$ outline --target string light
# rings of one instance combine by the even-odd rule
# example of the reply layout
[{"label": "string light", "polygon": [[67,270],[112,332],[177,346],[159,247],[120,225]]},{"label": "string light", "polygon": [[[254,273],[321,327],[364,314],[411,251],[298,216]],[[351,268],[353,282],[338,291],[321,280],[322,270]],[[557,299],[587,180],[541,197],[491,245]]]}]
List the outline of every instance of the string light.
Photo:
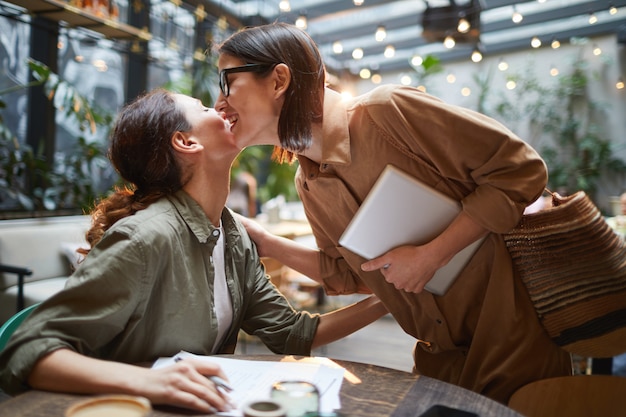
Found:
[{"label": "string light", "polygon": [[360,78],[365,79],[369,79],[371,76],[371,72],[368,68],[364,68],[360,70],[359,74]]},{"label": "string light", "polygon": [[376,84],[380,84],[382,81],[382,76],[378,73],[374,73],[371,77],[371,79],[372,83]]},{"label": "string light", "polygon": [[602,50],[598,45],[594,45],[593,48],[592,53],[596,56],[598,56],[602,54]]},{"label": "string light", "polygon": [[523,19],[523,15],[518,11],[517,10],[515,6],[513,6],[513,13],[511,18],[514,23],[519,24]]},{"label": "string light", "polygon": [[416,54],[414,55],[413,55],[410,62],[413,67],[418,67],[422,65],[423,63],[423,59],[420,55]]},{"label": "string light", "polygon": [[502,58],[500,58],[498,65],[498,69],[501,71],[506,71],[509,67],[508,63]]},{"label": "string light", "polygon": [[550,69],[550,75],[553,76],[553,77],[558,75],[559,73],[559,71],[557,67],[553,65]]},{"label": "string light", "polygon": [[395,54],[395,47],[392,45],[387,45],[384,52],[384,56],[387,58],[392,58]]},{"label": "string light", "polygon": [[531,39],[531,47],[537,49],[535,48],[539,48],[541,45],[542,44],[540,39],[536,36]]},{"label": "string light", "polygon": [[451,84],[455,83],[456,81],[456,76],[454,74],[450,73],[446,76],[446,78],[447,82]]},{"label": "string light", "polygon": [[624,89],[625,85],[623,78],[620,77],[617,82],[616,85],[616,89],[620,90],[623,89]]},{"label": "string light", "polygon": [[558,49],[561,45],[560,41],[555,38],[555,39],[552,40],[551,45],[552,49]]},{"label": "string light", "polygon": [[295,24],[298,28],[303,29],[303,30],[307,28],[307,19],[305,15],[301,15],[296,19]]},{"label": "string light", "polygon": [[354,59],[362,59],[364,55],[364,52],[362,48],[355,48],[352,53],[353,60]]},{"label": "string light", "polygon": [[340,41],[335,41],[332,45],[332,47],[333,53],[337,54],[341,54],[343,51],[343,47]]},{"label": "string light", "polygon": [[611,3],[609,6],[609,11],[610,15],[614,15],[617,14],[617,10],[618,11],[616,7]]},{"label": "string light", "polygon": [[376,41],[381,42],[385,39],[387,34],[386,31],[385,27],[381,25],[382,26],[378,26],[376,31],[375,36]]},{"label": "string light", "polygon": [[478,46],[473,50],[473,51],[471,55],[471,60],[476,63],[477,63],[483,60],[483,56]]},{"label": "string light", "polygon": [[446,36],[443,42],[444,46],[448,49],[453,49],[456,43],[454,39],[451,35],[447,35],[449,36]]},{"label": "string light", "polygon": [[592,12],[590,12],[588,22],[589,24],[593,24],[597,23],[598,19],[596,15]]},{"label": "string light", "polygon": [[226,16],[222,15],[217,19],[216,26],[222,31],[226,31],[228,28],[228,22]]},{"label": "string light", "polygon": [[471,26],[468,20],[463,16],[458,20],[457,30],[461,33],[468,33],[471,27]]},{"label": "string light", "polygon": [[200,22],[207,18],[208,13],[205,10],[204,5],[200,4],[201,5],[198,5],[194,12],[195,17],[196,15],[196,19],[199,23]]},{"label": "string light", "polygon": [[353,0],[354,5],[357,6],[361,6],[364,2],[364,0]]},{"label": "string light", "polygon": [[403,75],[400,80],[401,84],[406,86],[411,85],[412,81],[412,78],[408,75]]},{"label": "string light", "polygon": [[291,8],[289,0],[281,0],[279,4],[279,8],[281,12],[290,12],[291,10]]},{"label": "string light", "polygon": [[513,80],[508,80],[506,83],[506,88],[509,90],[514,90],[516,87],[516,82]]},{"label": "string light", "polygon": [[463,87],[461,90],[461,94],[465,97],[467,97],[471,95],[471,89],[468,87]]},{"label": "string light", "polygon": [[197,61],[203,61],[206,59],[206,55],[203,49],[201,48],[196,48],[196,49],[193,54],[193,59],[195,59]]}]

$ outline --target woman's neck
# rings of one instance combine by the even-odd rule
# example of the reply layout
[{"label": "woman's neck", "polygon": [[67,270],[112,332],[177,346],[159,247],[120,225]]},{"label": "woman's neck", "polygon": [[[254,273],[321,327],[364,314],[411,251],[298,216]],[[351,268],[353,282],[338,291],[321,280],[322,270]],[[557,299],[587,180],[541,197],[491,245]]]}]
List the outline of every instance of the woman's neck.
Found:
[{"label": "woman's neck", "polygon": [[222,171],[218,172],[213,171],[202,175],[197,174],[185,185],[184,190],[200,205],[207,217],[214,226],[218,226],[220,222],[221,214],[226,203],[229,192],[230,169],[225,172]]}]

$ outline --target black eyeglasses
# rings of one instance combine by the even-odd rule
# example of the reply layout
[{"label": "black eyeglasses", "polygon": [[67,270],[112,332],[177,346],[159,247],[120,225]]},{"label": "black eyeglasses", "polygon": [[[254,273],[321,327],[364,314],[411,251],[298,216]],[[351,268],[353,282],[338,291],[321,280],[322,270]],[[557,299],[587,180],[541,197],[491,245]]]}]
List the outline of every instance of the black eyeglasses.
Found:
[{"label": "black eyeglasses", "polygon": [[273,68],[276,64],[248,64],[236,67],[228,68],[221,70],[219,74],[219,86],[222,93],[224,97],[228,97],[230,92],[228,77],[228,74],[232,73],[249,72],[256,72],[261,73]]}]

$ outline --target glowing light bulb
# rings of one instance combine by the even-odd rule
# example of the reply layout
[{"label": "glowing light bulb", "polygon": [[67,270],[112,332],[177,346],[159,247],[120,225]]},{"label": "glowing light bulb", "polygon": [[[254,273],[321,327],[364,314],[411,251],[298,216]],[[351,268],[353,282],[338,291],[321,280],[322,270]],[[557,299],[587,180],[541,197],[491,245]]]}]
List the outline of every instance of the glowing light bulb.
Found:
[{"label": "glowing light bulb", "polygon": [[453,37],[449,35],[447,36],[446,36],[443,43],[446,48],[448,49],[452,49],[455,45],[456,43]]},{"label": "glowing light bulb", "polygon": [[384,26],[379,26],[376,31],[375,36],[376,41],[381,42],[386,38],[386,30]]},{"label": "glowing light bulb", "polygon": [[536,36],[532,38],[531,43],[531,47],[535,48],[539,48],[541,45],[542,44],[540,39]]},{"label": "glowing light bulb", "polygon": [[279,8],[281,12],[287,12],[291,11],[291,8],[289,0],[281,0],[279,4]]},{"label": "glowing light bulb", "polygon": [[472,61],[476,63],[482,61],[483,57],[481,52],[477,49],[476,49],[472,52],[471,59]]},{"label": "glowing light bulb", "polygon": [[458,23],[457,30],[461,33],[468,33],[471,27],[470,23],[465,18],[461,18]]},{"label": "glowing light bulb", "polygon": [[421,66],[423,62],[423,58],[419,55],[413,55],[411,59],[411,65],[415,67]]}]

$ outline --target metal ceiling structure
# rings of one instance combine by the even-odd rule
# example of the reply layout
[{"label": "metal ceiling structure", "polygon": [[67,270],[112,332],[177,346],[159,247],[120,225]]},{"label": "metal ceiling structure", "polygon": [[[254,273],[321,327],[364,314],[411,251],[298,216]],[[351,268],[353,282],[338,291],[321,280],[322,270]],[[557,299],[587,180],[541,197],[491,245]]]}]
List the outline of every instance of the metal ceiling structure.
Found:
[{"label": "metal ceiling structure", "polygon": [[[430,54],[439,58],[442,62],[469,59],[473,50],[477,48],[485,55],[502,54],[531,47],[531,39],[536,36],[546,48],[555,40],[565,43],[575,38],[617,34],[621,42],[626,42],[626,0],[541,0],[523,1],[501,0],[364,0],[358,7],[353,0],[282,0],[290,5],[290,11],[280,11],[280,0],[209,0],[209,10],[227,17],[231,24],[238,21],[242,25],[253,25],[275,21],[294,23],[299,16],[307,17],[307,31],[317,43],[331,72],[357,74],[362,67],[380,72],[401,71],[411,69],[410,59],[415,55],[426,56]],[[456,23],[449,28],[443,27],[471,13],[476,14],[472,36],[463,36],[456,30]],[[448,33],[458,40],[451,50],[444,46],[441,37]],[[375,39],[376,29],[383,25],[387,33],[383,42]],[[386,58],[384,52],[388,45],[395,47],[395,55]],[[362,48],[362,59],[354,59],[352,53],[355,48]],[[338,54],[332,49],[335,42],[341,42],[344,51]],[[519,23],[513,22],[512,17],[516,11],[524,17]]]}]

